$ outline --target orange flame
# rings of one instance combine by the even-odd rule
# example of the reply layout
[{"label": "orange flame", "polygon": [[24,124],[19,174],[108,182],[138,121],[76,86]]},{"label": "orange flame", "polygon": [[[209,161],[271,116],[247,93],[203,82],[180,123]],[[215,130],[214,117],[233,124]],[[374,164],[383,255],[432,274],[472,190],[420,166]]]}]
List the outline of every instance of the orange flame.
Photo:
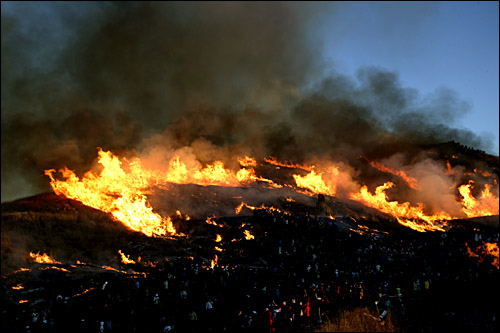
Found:
[{"label": "orange flame", "polygon": [[372,161],[370,164],[373,167],[383,172],[385,172],[393,174],[400,177],[401,178],[406,182],[406,184],[412,188],[417,190],[421,190],[421,188],[418,183],[418,179],[408,176],[404,171],[400,170],[392,169],[379,162]]},{"label": "orange flame", "polygon": [[216,242],[221,242],[222,240],[222,239],[221,235],[217,234],[216,237]]},{"label": "orange flame", "polygon": [[471,191],[472,186],[474,182],[469,180],[469,183],[459,187],[459,191],[463,198],[463,211],[469,218],[472,217],[484,216],[497,215],[499,214],[499,199],[493,195],[490,191],[492,186],[488,184],[485,185],[485,189],[481,193],[479,200],[477,200],[472,196]]},{"label": "orange flame", "polygon": [[25,287],[20,284],[19,284],[15,286],[10,287],[14,290],[20,290],[25,289],[23,288]]},{"label": "orange flame", "polygon": [[246,167],[252,166],[253,167],[257,166],[257,163],[255,159],[247,156],[243,157],[245,158],[238,158],[238,162],[239,162],[241,166]]},{"label": "orange flame", "polygon": [[308,166],[300,164],[295,164],[291,162],[281,162],[277,160],[277,158],[271,156],[268,158],[264,158],[264,161],[272,165],[279,167],[293,168],[300,169],[307,171],[312,171],[314,167],[315,166]]},{"label": "orange flame", "polygon": [[235,209],[236,214],[240,214],[240,213],[244,206],[245,207],[253,211],[257,209],[262,210],[274,211],[281,212],[281,210],[272,206],[266,206],[263,204],[260,206],[259,207],[250,205],[244,202],[241,202]]},{"label": "orange flame", "polygon": [[470,249],[467,242],[465,243],[469,257],[474,258],[478,258],[478,263],[482,263],[488,255],[493,258],[491,264],[499,270],[499,249],[498,244],[494,243],[484,242],[480,245],[473,251]]},{"label": "orange flame", "polygon": [[245,230],[244,232],[245,238],[246,240],[250,240],[255,238],[255,236],[251,234],[249,230]]},{"label": "orange flame", "polygon": [[58,262],[51,258],[46,254],[45,253],[41,255],[40,254],[39,252],[35,254],[32,252],[29,253],[30,257],[34,259],[34,261],[38,263],[49,264],[60,264],[62,263]]},{"label": "orange flame", "polygon": [[131,259],[130,260],[130,256],[126,256],[121,250],[118,250],[118,254],[119,253],[121,257],[122,263],[127,264],[135,264],[135,261]]},{"label": "orange flame", "polygon": [[336,181],[337,177],[339,174],[339,167],[333,166],[328,169],[327,177],[327,184],[323,178],[323,173],[318,174],[313,170],[308,174],[306,176],[302,176],[294,174],[293,176],[295,180],[297,186],[303,188],[307,189],[314,193],[320,193],[332,196],[336,195],[336,190],[337,186]]},{"label": "orange flame", "polygon": [[[449,215],[443,212],[435,215],[426,215],[423,211],[423,205],[419,203],[416,207],[412,207],[409,202],[406,202],[401,204],[396,201],[388,201],[385,191],[395,185],[391,182],[387,182],[382,185],[377,187],[374,194],[371,194],[368,190],[367,186],[362,186],[358,193],[351,194],[351,199],[362,202],[366,205],[377,209],[383,212],[394,216],[401,224],[421,232],[434,230],[443,231],[445,230],[435,222],[450,219]],[[418,224],[412,221],[410,221],[416,219],[428,222],[425,224]]]},{"label": "orange flame", "polygon": [[218,259],[217,255],[215,255],[215,259],[211,259],[210,262],[211,260],[211,264],[210,266],[212,270],[215,266],[218,266]]}]

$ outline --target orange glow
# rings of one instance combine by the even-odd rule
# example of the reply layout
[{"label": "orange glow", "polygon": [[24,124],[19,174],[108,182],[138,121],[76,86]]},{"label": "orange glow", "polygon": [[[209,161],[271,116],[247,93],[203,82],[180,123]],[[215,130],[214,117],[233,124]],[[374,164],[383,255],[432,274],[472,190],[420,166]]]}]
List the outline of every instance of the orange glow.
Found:
[{"label": "orange glow", "polygon": [[58,262],[51,258],[46,254],[45,253],[41,255],[40,254],[39,252],[35,254],[32,252],[29,253],[30,257],[35,260],[34,261],[38,263],[49,264],[60,264],[62,263]]},{"label": "orange glow", "polygon": [[[450,219],[449,215],[443,212],[435,215],[426,215],[423,211],[423,205],[419,204],[415,207],[410,206],[410,202],[400,203],[396,201],[388,201],[385,191],[395,185],[391,182],[386,183],[377,187],[374,194],[371,194],[368,190],[367,186],[363,186],[358,193],[351,194],[351,199],[361,202],[366,205],[393,216],[397,219],[400,224],[404,225],[420,232],[435,230],[444,231],[444,230],[438,221]],[[426,222],[426,224],[419,224],[414,222],[415,219],[421,220]]]},{"label": "orange glow", "polygon": [[[408,176],[405,172],[400,170],[392,169],[386,166],[379,162],[372,161],[370,164],[373,167],[383,172],[385,172],[393,174],[397,176],[398,176],[405,181],[407,185],[414,189],[418,190],[422,190],[418,183],[418,179]],[[448,164],[449,166],[449,161]]]},{"label": "orange glow", "polygon": [[221,242],[222,240],[222,239],[221,235],[217,234],[216,237],[216,242]]},{"label": "orange glow", "polygon": [[19,304],[27,303],[29,301],[27,300],[21,300],[20,299]]},{"label": "orange glow", "polygon": [[17,285],[12,287],[13,290],[21,290],[25,288],[20,284]]},{"label": "orange glow", "polygon": [[474,182],[470,180],[468,184],[462,185],[458,189],[463,198],[463,211],[469,218],[473,217],[484,216],[499,215],[499,198],[494,196],[490,191],[492,186],[488,184],[485,185],[485,189],[481,193],[481,195],[479,199],[474,198],[471,193],[471,189],[474,183]]},{"label": "orange glow", "polygon": [[250,240],[255,238],[255,236],[251,234],[249,230],[245,230],[244,232],[245,238],[246,240]]},{"label": "orange glow", "polygon": [[122,250],[118,250],[118,254],[119,253],[121,257],[122,263],[127,264],[135,264],[135,261],[131,259],[130,260],[130,256],[126,256],[125,254],[120,251]]}]

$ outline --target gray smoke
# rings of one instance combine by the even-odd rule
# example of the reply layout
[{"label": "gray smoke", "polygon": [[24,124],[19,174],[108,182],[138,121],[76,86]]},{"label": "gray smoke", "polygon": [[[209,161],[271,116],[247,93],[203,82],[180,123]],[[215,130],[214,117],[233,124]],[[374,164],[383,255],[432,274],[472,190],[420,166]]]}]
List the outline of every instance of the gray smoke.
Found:
[{"label": "gray smoke", "polygon": [[289,160],[305,160],[315,156],[327,156],[342,160],[363,154],[367,155],[415,144],[454,140],[478,148],[487,149],[492,143],[467,130],[453,128],[453,120],[468,111],[469,107],[450,91],[444,90],[423,98],[414,90],[402,87],[397,74],[376,68],[361,69],[356,79],[334,74],[318,82],[325,68],[320,45],[311,34],[314,20],[333,4],[222,2],[130,2],[50,3],[2,4],[2,202],[48,190],[48,181],[42,170],[67,166],[80,174],[94,166],[98,146],[122,156],[190,147],[201,163],[220,158],[230,165],[235,154],[270,155]]}]

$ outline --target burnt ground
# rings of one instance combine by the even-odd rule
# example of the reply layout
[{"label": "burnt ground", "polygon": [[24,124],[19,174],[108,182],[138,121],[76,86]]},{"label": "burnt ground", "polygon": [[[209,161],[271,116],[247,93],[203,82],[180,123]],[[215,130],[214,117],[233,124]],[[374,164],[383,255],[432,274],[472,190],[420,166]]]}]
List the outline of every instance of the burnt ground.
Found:
[{"label": "burnt ground", "polygon": [[[2,204],[2,332],[17,332],[35,332],[100,331],[101,323],[104,331],[127,332],[163,332],[168,325],[175,331],[272,330],[284,332],[321,330],[321,322],[334,318],[346,309],[367,308],[375,318],[385,309],[389,310],[393,326],[402,331],[498,331],[498,309],[490,305],[499,295],[498,279],[499,271],[493,264],[493,257],[485,255],[481,250],[486,242],[498,244],[498,216],[486,219],[453,221],[446,233],[435,232],[420,233],[401,226],[388,217],[351,203],[326,197],[325,203],[337,218],[331,219],[324,214],[326,208],[309,199],[286,200],[285,196],[268,203],[282,211],[244,209],[240,214],[212,219],[216,225],[206,223],[204,218],[173,217],[176,228],[187,236],[166,238],[150,238],[126,228],[106,214],[65,198],[50,193]],[[48,253],[58,264],[37,264],[29,256],[29,252]],[[122,264],[118,250],[130,256],[136,264]],[[247,229],[256,237],[247,241],[243,235]],[[209,267],[217,255],[217,266]],[[223,241],[215,242],[218,233]],[[366,315],[363,320],[376,320]],[[213,309],[206,308],[209,300]]]}]

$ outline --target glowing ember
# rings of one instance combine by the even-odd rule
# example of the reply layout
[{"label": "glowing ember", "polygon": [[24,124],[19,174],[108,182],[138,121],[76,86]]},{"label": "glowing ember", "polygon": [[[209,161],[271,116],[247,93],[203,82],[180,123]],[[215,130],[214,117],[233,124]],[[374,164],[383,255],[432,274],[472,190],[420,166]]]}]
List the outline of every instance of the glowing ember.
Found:
[{"label": "glowing ember", "polygon": [[17,285],[10,288],[14,289],[12,290],[20,290],[25,289],[23,288],[25,287],[20,284]]},{"label": "glowing ember", "polygon": [[216,237],[216,242],[221,242],[222,240],[222,239],[221,235],[217,234]]},{"label": "glowing ember", "polygon": [[131,259],[130,260],[130,256],[126,256],[125,254],[120,251],[122,250],[118,250],[118,254],[119,253],[121,257],[122,263],[127,264],[135,264],[135,261]]},{"label": "glowing ember", "polygon": [[495,215],[499,215],[499,199],[493,195],[490,191],[491,185],[486,184],[484,189],[481,194],[481,195],[478,201],[472,196],[471,192],[471,188],[473,184],[473,181],[469,181],[469,183],[459,187],[459,191],[463,198],[463,211],[469,218],[473,217]]},{"label": "glowing ember", "polygon": [[255,238],[255,236],[251,234],[249,230],[245,230],[244,232],[245,238],[246,240],[250,240]]},{"label": "glowing ember", "polygon": [[51,258],[46,254],[45,253],[41,255],[40,254],[39,252],[35,254],[32,252],[29,253],[30,257],[35,260],[34,261],[38,263],[49,264],[60,264],[62,263],[58,262]]}]

